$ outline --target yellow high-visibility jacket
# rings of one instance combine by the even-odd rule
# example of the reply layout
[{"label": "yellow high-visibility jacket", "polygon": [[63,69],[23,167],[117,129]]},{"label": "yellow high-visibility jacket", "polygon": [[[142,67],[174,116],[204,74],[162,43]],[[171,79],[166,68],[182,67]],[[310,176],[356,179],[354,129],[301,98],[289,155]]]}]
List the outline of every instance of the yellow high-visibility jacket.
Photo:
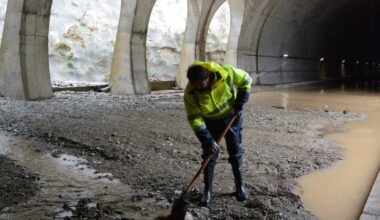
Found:
[{"label": "yellow high-visibility jacket", "polygon": [[221,118],[231,112],[236,102],[242,102],[242,104],[248,101],[249,94],[252,82],[252,80],[248,73],[240,69],[232,67],[231,65],[220,65],[215,62],[206,62],[196,61],[190,66],[199,65],[209,70],[212,80],[210,89],[202,92],[195,90],[191,83],[188,83],[184,92],[184,97],[185,109],[188,121],[197,136],[203,144],[212,144],[212,140],[209,138],[202,138],[200,134],[201,133],[208,133],[205,123],[205,120],[213,120]]}]

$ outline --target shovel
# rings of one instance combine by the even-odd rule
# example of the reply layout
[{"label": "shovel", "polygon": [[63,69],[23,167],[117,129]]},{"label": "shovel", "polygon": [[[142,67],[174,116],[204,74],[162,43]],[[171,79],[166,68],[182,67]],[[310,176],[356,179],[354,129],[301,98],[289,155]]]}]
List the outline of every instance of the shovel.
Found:
[{"label": "shovel", "polygon": [[[187,192],[188,194],[195,183],[195,182],[203,171],[212,157],[213,155],[212,151],[210,151],[210,152],[204,160],[201,166],[195,175],[190,182],[185,188],[181,194],[179,198],[174,200],[170,215],[166,216],[161,216],[155,219],[158,220],[181,220],[185,219],[186,213],[189,203],[190,202],[186,201],[184,197]],[[219,145],[221,141],[227,132],[230,128],[232,124],[235,120],[238,114],[234,114],[220,135],[216,141],[218,145]]]}]

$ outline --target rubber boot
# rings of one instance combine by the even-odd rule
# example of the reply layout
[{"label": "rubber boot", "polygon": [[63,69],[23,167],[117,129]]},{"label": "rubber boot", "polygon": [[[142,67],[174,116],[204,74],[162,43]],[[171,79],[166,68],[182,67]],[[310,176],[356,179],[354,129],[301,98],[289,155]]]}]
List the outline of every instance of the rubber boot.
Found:
[{"label": "rubber boot", "polygon": [[242,168],[241,163],[237,163],[239,164],[236,166],[232,166],[232,169],[234,177],[236,190],[236,197],[238,201],[247,201],[249,197],[249,196],[245,189],[244,189],[242,177]]},{"label": "rubber boot", "polygon": [[212,199],[212,186],[214,171],[215,164],[211,163],[213,162],[211,160],[210,162],[206,167],[204,171],[204,192],[201,199],[200,204],[202,206],[206,206],[206,207],[211,203]]}]

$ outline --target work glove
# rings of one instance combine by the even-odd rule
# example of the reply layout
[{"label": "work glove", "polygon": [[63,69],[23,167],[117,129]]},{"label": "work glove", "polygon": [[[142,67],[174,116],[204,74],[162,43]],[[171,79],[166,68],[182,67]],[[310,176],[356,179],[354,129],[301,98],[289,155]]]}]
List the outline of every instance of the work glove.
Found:
[{"label": "work glove", "polygon": [[216,153],[220,151],[220,147],[215,141],[210,147],[210,149],[212,153]]}]

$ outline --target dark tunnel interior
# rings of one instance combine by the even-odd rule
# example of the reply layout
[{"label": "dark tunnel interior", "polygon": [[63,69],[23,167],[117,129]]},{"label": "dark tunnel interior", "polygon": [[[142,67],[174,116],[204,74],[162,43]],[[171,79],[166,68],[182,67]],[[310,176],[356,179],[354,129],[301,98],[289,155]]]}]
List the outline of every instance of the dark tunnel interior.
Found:
[{"label": "dark tunnel interior", "polygon": [[[331,68],[329,72],[340,73],[344,71],[346,76],[354,77],[357,80],[380,80],[378,71],[380,62],[380,42],[377,40],[380,36],[380,17],[375,14],[380,11],[380,1],[370,0],[354,0],[350,1],[346,1],[337,7],[328,14],[325,14],[318,27],[324,26],[321,39],[319,43],[321,57],[325,57],[327,68]],[[333,63],[342,63],[339,65],[328,65],[329,61]]]}]

